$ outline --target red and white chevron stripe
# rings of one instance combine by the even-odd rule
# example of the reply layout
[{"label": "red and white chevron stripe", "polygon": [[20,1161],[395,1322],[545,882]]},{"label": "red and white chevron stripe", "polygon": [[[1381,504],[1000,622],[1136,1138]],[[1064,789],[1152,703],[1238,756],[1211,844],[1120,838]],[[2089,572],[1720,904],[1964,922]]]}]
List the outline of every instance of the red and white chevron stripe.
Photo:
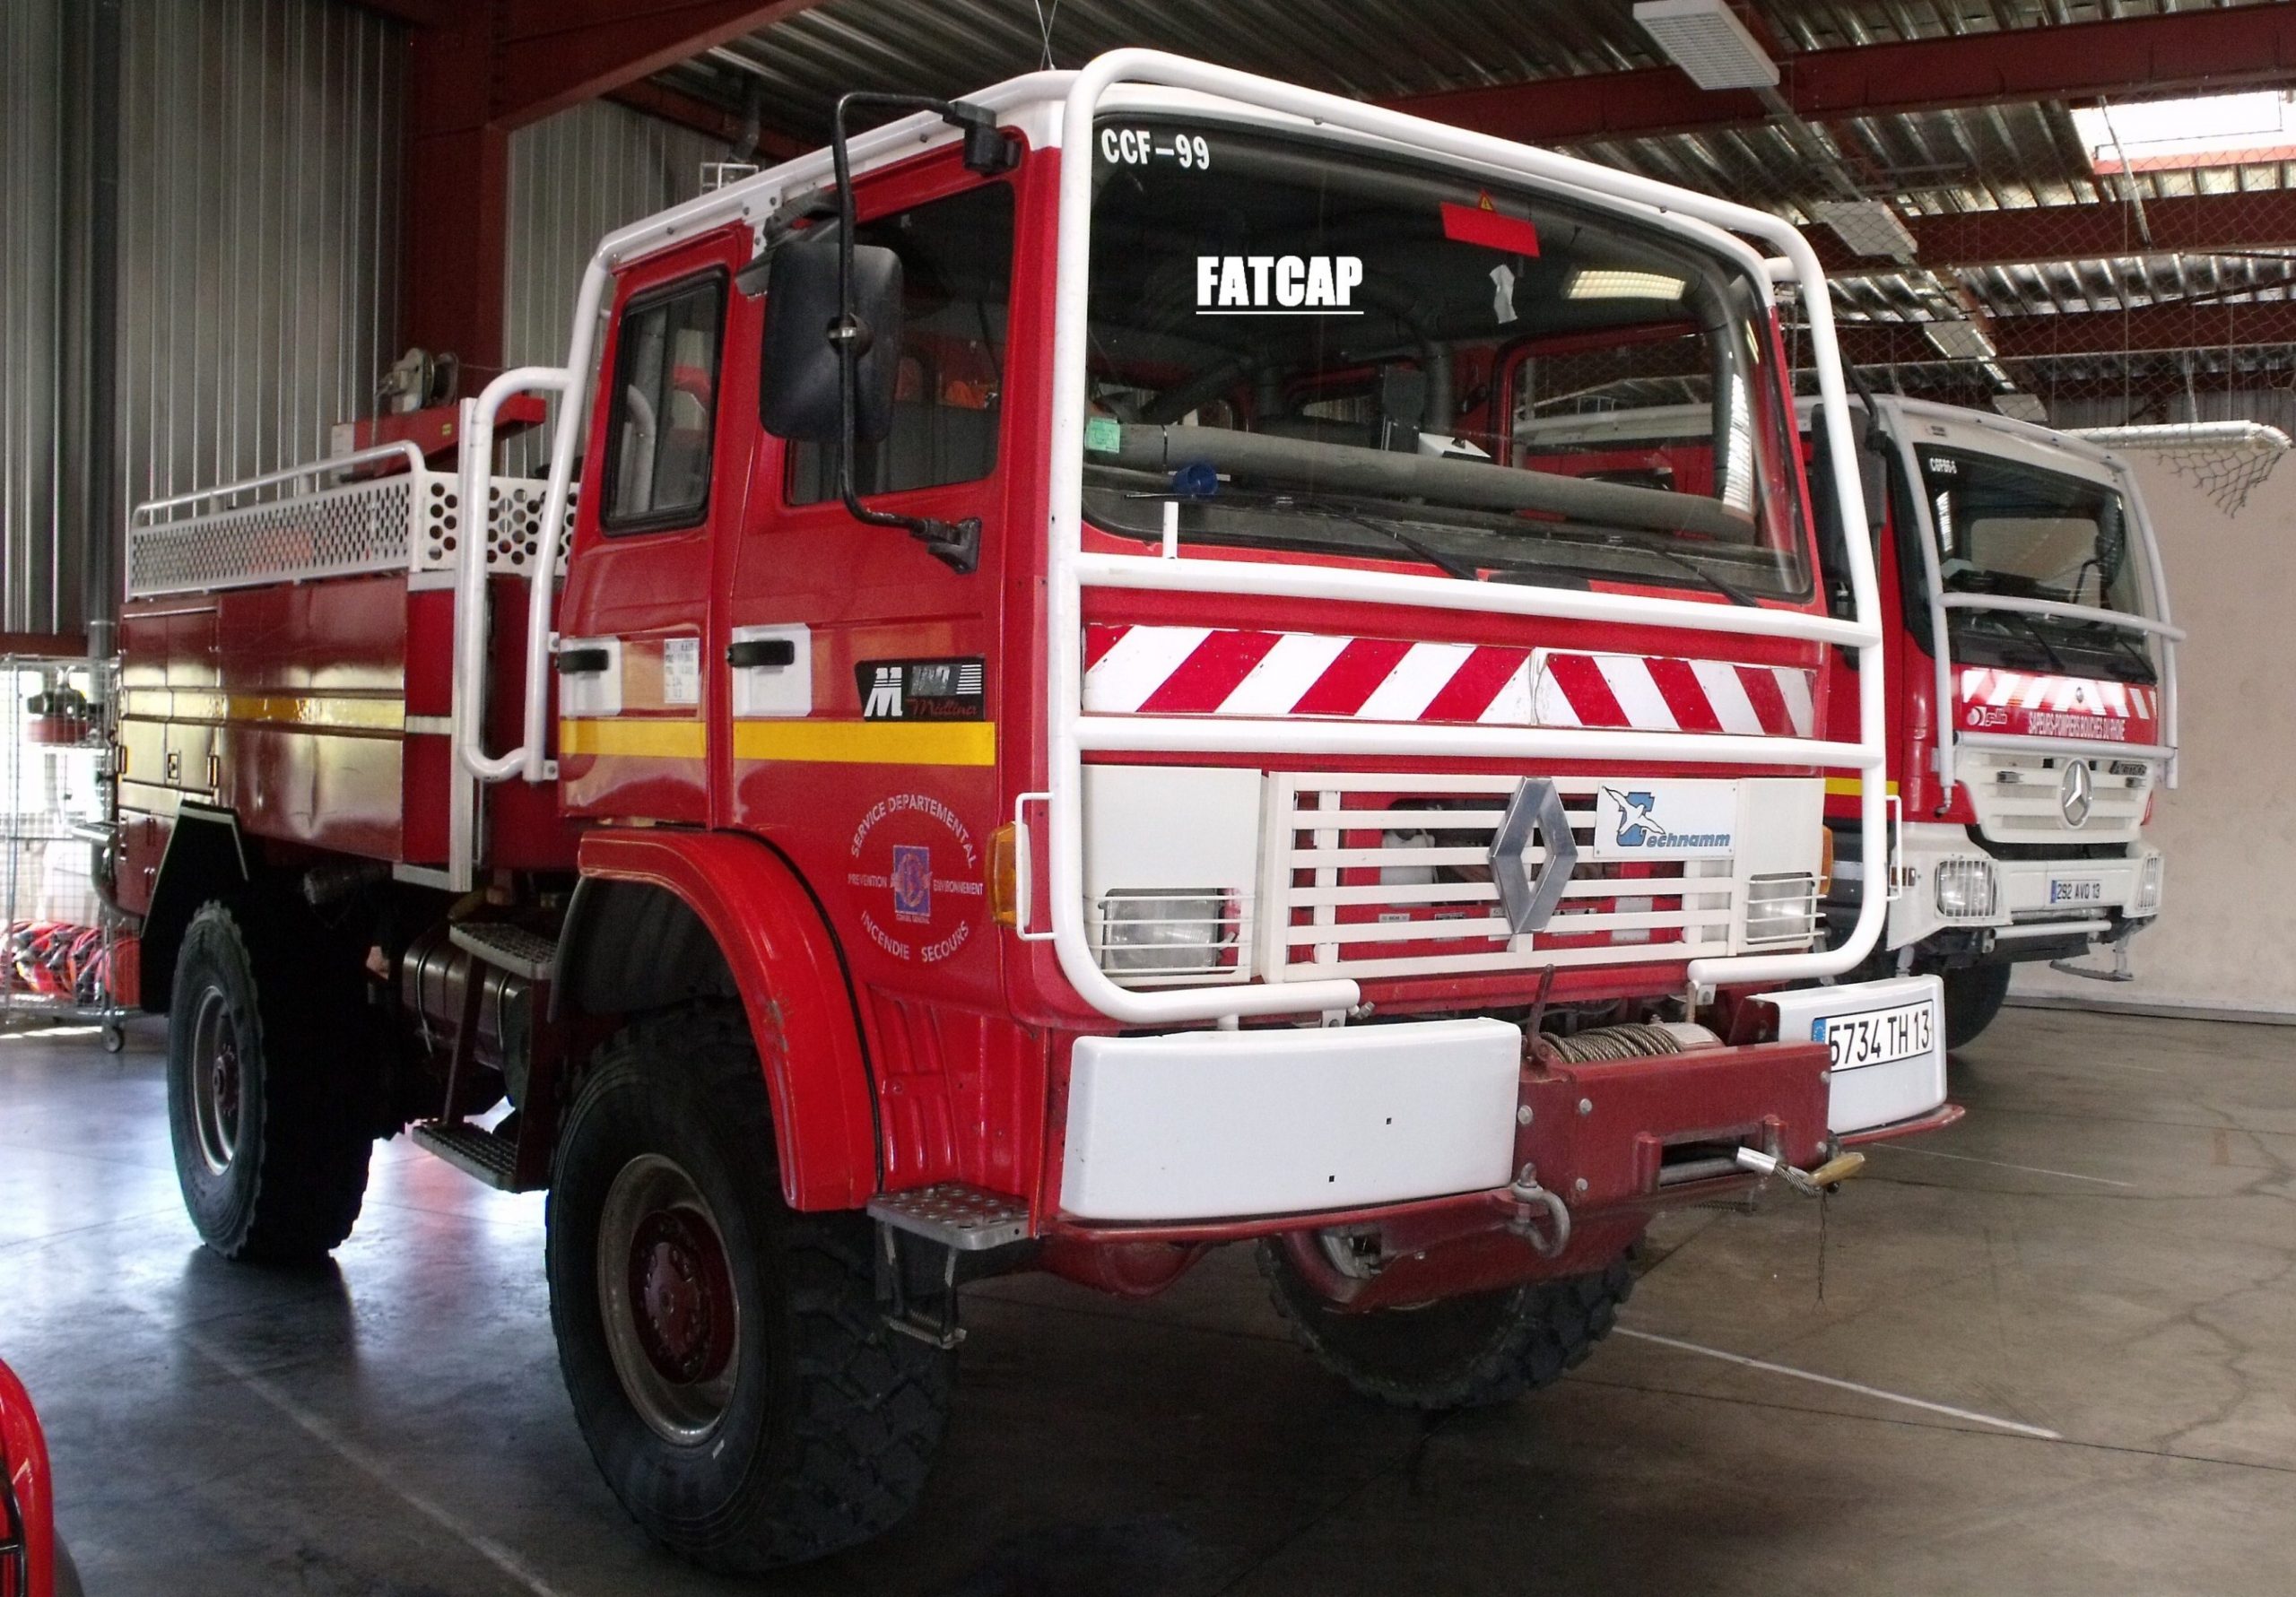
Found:
[{"label": "red and white chevron stripe", "polygon": [[1964,667],[1960,671],[1958,721],[1964,730],[2148,743],[2157,741],[2161,710],[2159,689],[2141,685],[1988,667]]},{"label": "red and white chevron stripe", "polygon": [[1255,716],[1321,716],[1378,721],[1612,728],[1808,737],[1813,734],[1813,675],[1808,670],[1633,655],[1598,654],[1298,633],[1168,626],[1093,624],[1085,629],[1083,707],[1086,713]]}]

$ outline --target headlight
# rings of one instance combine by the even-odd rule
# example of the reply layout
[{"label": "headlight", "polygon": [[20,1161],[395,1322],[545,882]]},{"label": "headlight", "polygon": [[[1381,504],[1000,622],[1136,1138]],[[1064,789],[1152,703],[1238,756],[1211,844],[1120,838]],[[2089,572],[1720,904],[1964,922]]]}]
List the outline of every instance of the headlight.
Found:
[{"label": "headlight", "polygon": [[1938,916],[1949,919],[1983,919],[1994,916],[1997,899],[1996,880],[1992,862],[1983,859],[1959,858],[1944,860],[1935,869],[1935,900]]},{"label": "headlight", "polygon": [[2141,870],[2135,907],[2136,911],[2146,913],[2158,911],[2161,901],[2163,856],[2157,853],[2146,857]]},{"label": "headlight", "polygon": [[1744,934],[1748,944],[1807,941],[1815,934],[1816,878],[1805,872],[1752,877],[1748,885]]},{"label": "headlight", "polygon": [[1239,916],[1233,898],[1214,889],[1140,889],[1109,891],[1100,900],[1100,965],[1109,974],[1218,974],[1235,968]]}]

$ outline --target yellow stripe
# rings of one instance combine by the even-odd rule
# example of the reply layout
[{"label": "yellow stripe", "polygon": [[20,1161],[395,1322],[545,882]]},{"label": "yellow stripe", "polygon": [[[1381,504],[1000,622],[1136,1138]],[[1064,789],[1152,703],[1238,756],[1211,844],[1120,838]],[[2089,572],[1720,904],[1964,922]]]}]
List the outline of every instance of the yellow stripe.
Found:
[{"label": "yellow stripe", "polygon": [[230,720],[288,725],[316,730],[398,731],[403,728],[405,712],[404,700],[338,696],[232,695],[229,705]]},{"label": "yellow stripe", "polygon": [[[1825,784],[1825,792],[1828,796],[1850,797],[1861,796],[1862,786],[1860,779],[1856,777],[1827,777]],[[1890,796],[1899,795],[1899,784],[1893,780],[1887,782],[1885,791]]]},{"label": "yellow stripe", "polygon": [[695,720],[619,717],[561,720],[559,730],[559,750],[561,755],[612,755],[681,759],[702,759],[708,752],[707,732],[702,723]]},{"label": "yellow stripe", "polygon": [[122,714],[128,718],[171,721],[228,721],[321,731],[396,732],[403,729],[406,711],[402,699],[335,694],[227,694],[211,690],[141,689],[122,694]]},{"label": "yellow stripe", "polygon": [[740,759],[902,765],[993,766],[996,761],[996,726],[987,722],[810,721],[738,721],[734,729],[734,753]]}]

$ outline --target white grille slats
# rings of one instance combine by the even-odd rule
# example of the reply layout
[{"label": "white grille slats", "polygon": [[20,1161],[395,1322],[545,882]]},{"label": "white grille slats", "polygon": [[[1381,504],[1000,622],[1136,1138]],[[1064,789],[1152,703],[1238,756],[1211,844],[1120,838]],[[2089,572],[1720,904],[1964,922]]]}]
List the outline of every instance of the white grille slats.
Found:
[{"label": "white grille slats", "polygon": [[[1510,777],[1284,774],[1270,777],[1258,968],[1269,981],[1344,974],[1357,977],[1451,975],[1727,954],[1739,892],[1729,859],[1653,859],[1628,864],[1589,860],[1598,780],[1563,778],[1557,783],[1582,856],[1555,917],[1541,931],[1512,939],[1488,873],[1488,850],[1517,780]],[[1527,855],[1535,870],[1544,855],[1535,846]]]}]

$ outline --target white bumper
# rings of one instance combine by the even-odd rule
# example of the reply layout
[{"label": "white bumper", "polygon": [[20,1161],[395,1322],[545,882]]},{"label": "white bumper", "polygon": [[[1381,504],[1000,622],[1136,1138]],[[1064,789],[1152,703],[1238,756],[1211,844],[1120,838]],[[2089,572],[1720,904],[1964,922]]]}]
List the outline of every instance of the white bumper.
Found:
[{"label": "white bumper", "polygon": [[1467,1019],[1322,1029],[1185,1032],[1168,1036],[1082,1038],[1074,1046],[1059,1207],[1068,1217],[1101,1221],[1183,1220],[1296,1213],[1397,1202],[1505,1186],[1511,1179],[1523,1041],[1520,1028],[1493,1019]]},{"label": "white bumper", "polygon": [[[1921,942],[1940,931],[1992,928],[2003,942],[2065,933],[2085,926],[2093,936],[2103,930],[2094,924],[2109,916],[2140,919],[2158,913],[2159,902],[2140,906],[2139,895],[2146,861],[2159,855],[2159,850],[2138,844],[2125,858],[1997,859],[1979,849],[1961,828],[1909,824],[1904,828],[1900,863],[1913,872],[1889,911],[1886,939],[1892,949]],[[1938,908],[1938,870],[1948,862],[1979,860],[1988,863],[1996,888],[1992,913],[1975,916],[1945,916]]]},{"label": "white bumper", "polygon": [[[1778,1009],[1779,1041],[1828,1041],[1834,1050],[1834,1066],[1830,1072],[1829,1131],[1840,1137],[1930,1114],[1944,1105],[1947,1094],[1942,980],[1934,974],[1804,988],[1761,995]],[[1874,1052],[1898,1057],[1861,1060],[1859,1044],[1878,1045]]]}]

